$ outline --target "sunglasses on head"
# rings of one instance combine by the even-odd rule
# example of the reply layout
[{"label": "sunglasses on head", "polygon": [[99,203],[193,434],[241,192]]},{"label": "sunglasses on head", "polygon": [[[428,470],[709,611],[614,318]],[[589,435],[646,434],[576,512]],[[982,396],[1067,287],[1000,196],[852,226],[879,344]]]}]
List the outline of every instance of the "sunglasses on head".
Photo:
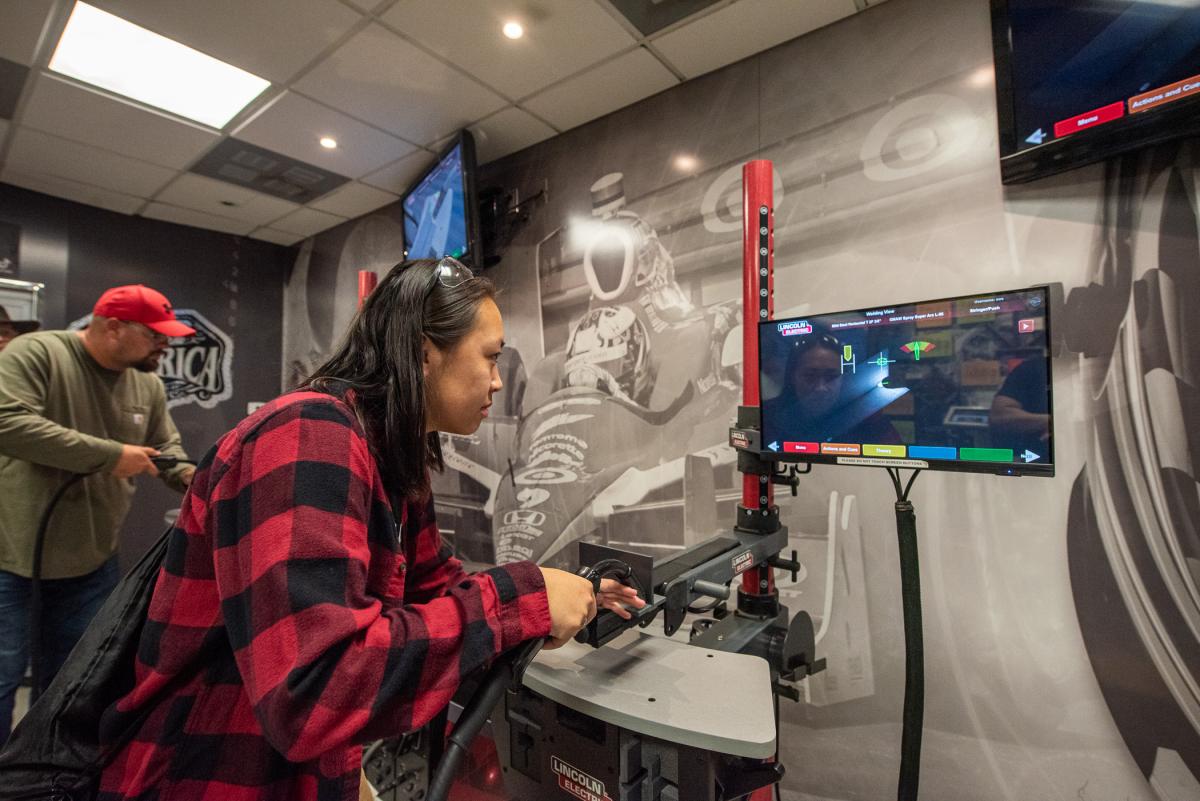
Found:
[{"label": "sunglasses on head", "polygon": [[812,334],[801,338],[793,343],[793,347],[800,349],[806,349],[820,345],[828,347],[836,351],[841,349],[841,344],[839,340],[831,334]]},{"label": "sunglasses on head", "polygon": [[[443,257],[434,268],[434,273],[436,277],[436,282],[447,288],[456,288],[474,277],[472,272],[466,265],[451,257]],[[429,290],[433,288],[432,282]]]}]

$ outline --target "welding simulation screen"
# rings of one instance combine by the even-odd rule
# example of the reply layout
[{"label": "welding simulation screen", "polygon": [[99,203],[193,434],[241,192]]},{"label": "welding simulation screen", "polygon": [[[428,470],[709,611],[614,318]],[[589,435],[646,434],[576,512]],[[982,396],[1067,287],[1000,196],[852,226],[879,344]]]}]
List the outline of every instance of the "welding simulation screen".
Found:
[{"label": "welding simulation screen", "polygon": [[1045,287],[763,322],[759,326],[760,367],[763,449],[795,461],[833,462],[842,457],[926,460],[933,468],[1007,474],[1053,474],[1051,375],[1048,344],[1047,291]]},{"label": "welding simulation screen", "polygon": [[411,259],[452,257],[461,258],[468,249],[468,231],[466,213],[466,187],[461,143],[450,150],[442,160],[403,200],[404,228],[407,257]]}]

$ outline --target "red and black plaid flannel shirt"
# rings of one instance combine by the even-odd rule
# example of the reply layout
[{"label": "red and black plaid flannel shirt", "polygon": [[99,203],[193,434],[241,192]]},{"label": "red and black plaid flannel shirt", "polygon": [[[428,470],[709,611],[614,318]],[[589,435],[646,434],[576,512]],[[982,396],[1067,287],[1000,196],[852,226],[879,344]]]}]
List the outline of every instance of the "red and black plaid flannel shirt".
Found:
[{"label": "red and black plaid flannel shirt", "polygon": [[154,592],[140,644],[134,689],[103,715],[102,736],[144,716],[135,738],[102,773],[100,801],[124,799],[175,801],[344,801],[357,798],[362,742],[415,730],[447,705],[463,677],[524,640],[549,634],[550,622],[544,583],[535,564],[515,563],[469,576],[440,540],[430,501],[404,504],[397,522],[362,430],[348,405],[328,395],[303,391],[281,397],[245,420],[204,457],[183,503]]}]

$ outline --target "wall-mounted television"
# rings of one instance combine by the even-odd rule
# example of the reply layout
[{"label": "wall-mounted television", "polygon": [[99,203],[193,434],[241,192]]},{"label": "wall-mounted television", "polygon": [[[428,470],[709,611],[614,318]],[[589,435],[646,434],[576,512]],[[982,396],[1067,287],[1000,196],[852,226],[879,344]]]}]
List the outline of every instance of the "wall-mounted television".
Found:
[{"label": "wall-mounted television", "polygon": [[781,461],[886,466],[910,465],[933,469],[1013,475],[1054,476],[1053,411],[1048,287],[1037,287],[760,322],[761,449],[768,459]]},{"label": "wall-mounted television", "polygon": [[1002,181],[1015,184],[1073,168],[1144,146],[1200,132],[1200,0],[991,0]]},{"label": "wall-mounted television", "polygon": [[480,264],[479,253],[478,207],[475,182],[476,164],[474,142],[469,131],[463,130],[444,148],[433,165],[415,182],[402,199],[406,257],[410,259],[453,257],[473,266]]}]

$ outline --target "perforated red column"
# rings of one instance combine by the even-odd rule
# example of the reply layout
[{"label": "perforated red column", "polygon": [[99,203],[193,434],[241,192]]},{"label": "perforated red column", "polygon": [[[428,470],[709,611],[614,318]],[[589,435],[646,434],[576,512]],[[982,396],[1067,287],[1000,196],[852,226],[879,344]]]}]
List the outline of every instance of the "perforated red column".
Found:
[{"label": "perforated red column", "polygon": [[[743,405],[760,406],[758,323],[773,318],[773,270],[774,244],[773,165],[769,160],[754,160],[743,166]],[[772,506],[773,494],[770,483],[755,475],[743,475],[743,504],[747,509],[763,510]],[[770,593],[774,590],[773,569],[765,566],[752,569],[743,574],[743,592],[756,595]]]},{"label": "perforated red column", "polygon": [[377,285],[377,276],[374,271],[360,270],[358,273],[358,307],[360,308],[367,297]]}]

